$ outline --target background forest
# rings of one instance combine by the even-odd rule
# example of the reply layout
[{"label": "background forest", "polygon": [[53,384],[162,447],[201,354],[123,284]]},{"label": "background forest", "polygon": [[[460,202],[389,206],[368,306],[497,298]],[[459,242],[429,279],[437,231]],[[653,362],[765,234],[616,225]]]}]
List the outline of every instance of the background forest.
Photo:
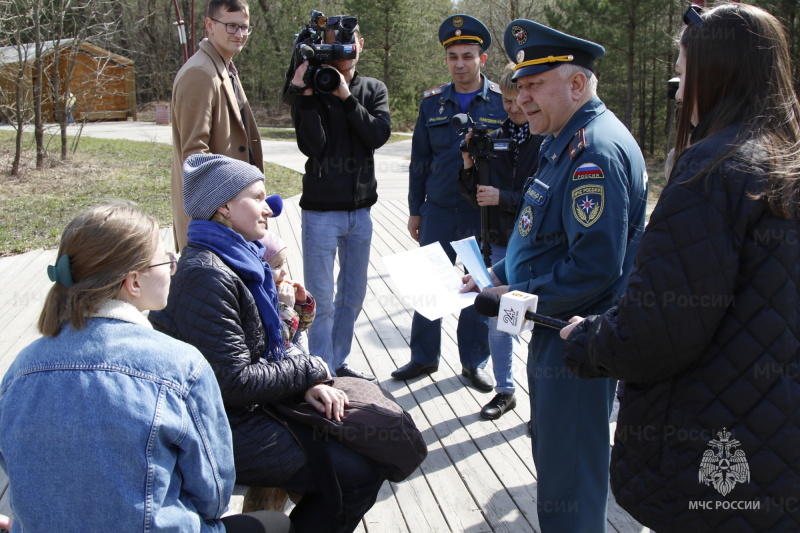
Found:
[{"label": "background forest", "polygon": [[[348,13],[358,17],[366,43],[358,71],[383,80],[389,89],[394,130],[412,130],[423,91],[448,81],[443,52],[436,38],[439,23],[451,13],[468,13],[486,22],[494,37],[485,71],[496,80],[508,59],[502,45],[503,30],[515,18],[527,18],[602,44],[608,53],[597,65],[600,97],[632,131],[647,157],[661,157],[667,148],[675,104],[668,101],[666,89],[677,53],[673,39],[680,29],[687,2],[671,0],[250,0],[251,23],[256,29],[236,61],[248,98],[260,111],[260,126],[287,125],[287,111],[281,105],[279,96],[290,57],[294,34],[307,22],[310,9],[318,9],[329,15]],[[173,77],[184,61],[176,23],[178,11],[185,21],[190,44],[201,41],[206,0],[1,0],[0,5],[0,46],[43,40],[79,37],[136,61],[137,103],[169,101]],[[800,41],[797,16],[800,3],[795,0],[754,2],[785,21],[797,72],[797,52]]]}]

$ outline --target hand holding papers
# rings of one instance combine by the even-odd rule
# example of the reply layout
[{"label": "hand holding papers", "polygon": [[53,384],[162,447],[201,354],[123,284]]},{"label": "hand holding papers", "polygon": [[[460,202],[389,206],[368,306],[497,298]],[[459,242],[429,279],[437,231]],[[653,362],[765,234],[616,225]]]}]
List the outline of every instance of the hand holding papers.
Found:
[{"label": "hand holding papers", "polygon": [[482,255],[476,240],[474,236],[458,241],[449,242],[458,255],[466,269],[471,275],[480,290],[493,285],[490,275],[483,261]]},{"label": "hand holding papers", "polygon": [[[478,293],[460,293],[462,274],[453,266],[439,242],[383,258],[384,263],[402,298],[405,303],[430,320],[436,320],[448,314],[454,313],[472,304]],[[472,237],[450,243],[480,288],[493,285],[488,271],[484,265],[476,239]]]},{"label": "hand holding papers", "polygon": [[435,320],[460,310],[472,304],[477,293],[458,293],[461,286],[461,275],[453,266],[439,242],[383,258],[384,263],[402,298],[405,303],[430,320]]}]

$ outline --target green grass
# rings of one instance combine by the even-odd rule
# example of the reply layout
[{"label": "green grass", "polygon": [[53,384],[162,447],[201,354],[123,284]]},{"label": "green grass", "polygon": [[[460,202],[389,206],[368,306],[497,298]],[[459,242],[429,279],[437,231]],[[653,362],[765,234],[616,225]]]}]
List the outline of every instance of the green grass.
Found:
[{"label": "green grass", "polygon": [[[51,140],[49,147],[51,151],[42,170],[35,170],[35,154],[32,135],[25,134],[21,176],[8,176],[14,151],[14,132],[0,131],[0,216],[0,256],[21,253],[40,248],[55,248],[65,225],[79,212],[106,199],[119,198],[135,201],[143,210],[156,218],[162,226],[172,225],[170,183],[172,149],[171,145],[146,142],[82,138],[77,152],[64,162],[58,160],[58,139]],[[268,194],[277,193],[286,198],[301,192],[301,175],[278,165],[264,163]]]},{"label": "green grass", "polygon": [[[63,227],[81,210],[110,198],[121,198],[135,201],[144,210],[158,219],[162,226],[171,226],[170,178],[172,149],[170,145],[147,142],[82,138],[78,151],[65,162],[57,160],[58,139],[49,140],[50,154],[42,171],[33,168],[35,157],[32,135],[25,135],[22,171],[19,177],[8,176],[14,151],[14,132],[0,131],[0,237],[0,256],[21,253],[39,248],[56,248]],[[281,166],[264,163],[268,194],[278,193],[285,198],[300,194],[302,186],[300,174]],[[651,209],[665,183],[663,172],[663,161],[647,162],[650,181],[649,202]],[[294,141],[294,133],[292,129],[263,128],[269,132],[286,132]],[[410,136],[393,134],[395,140],[407,140]]]},{"label": "green grass", "polygon": [[[296,142],[295,132],[293,128],[278,128],[260,127],[259,130],[262,140],[281,141],[287,141]],[[392,143],[411,139],[411,134],[392,133],[387,143]]]}]

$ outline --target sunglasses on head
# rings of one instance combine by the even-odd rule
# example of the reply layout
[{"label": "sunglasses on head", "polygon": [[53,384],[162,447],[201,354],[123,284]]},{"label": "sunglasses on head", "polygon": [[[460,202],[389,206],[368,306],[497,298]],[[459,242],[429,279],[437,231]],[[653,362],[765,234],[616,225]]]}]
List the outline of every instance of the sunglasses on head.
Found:
[{"label": "sunglasses on head", "polygon": [[699,29],[703,29],[704,22],[701,16],[703,12],[703,8],[696,5],[690,4],[687,9],[683,16],[683,22],[687,25],[693,25]]}]

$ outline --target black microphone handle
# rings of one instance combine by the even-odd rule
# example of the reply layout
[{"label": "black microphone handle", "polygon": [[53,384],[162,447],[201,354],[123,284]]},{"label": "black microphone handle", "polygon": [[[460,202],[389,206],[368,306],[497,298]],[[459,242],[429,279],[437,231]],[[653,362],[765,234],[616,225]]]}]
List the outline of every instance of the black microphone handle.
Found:
[{"label": "black microphone handle", "polygon": [[556,329],[562,329],[570,324],[570,323],[562,320],[529,311],[525,311],[525,319],[541,325]]}]

